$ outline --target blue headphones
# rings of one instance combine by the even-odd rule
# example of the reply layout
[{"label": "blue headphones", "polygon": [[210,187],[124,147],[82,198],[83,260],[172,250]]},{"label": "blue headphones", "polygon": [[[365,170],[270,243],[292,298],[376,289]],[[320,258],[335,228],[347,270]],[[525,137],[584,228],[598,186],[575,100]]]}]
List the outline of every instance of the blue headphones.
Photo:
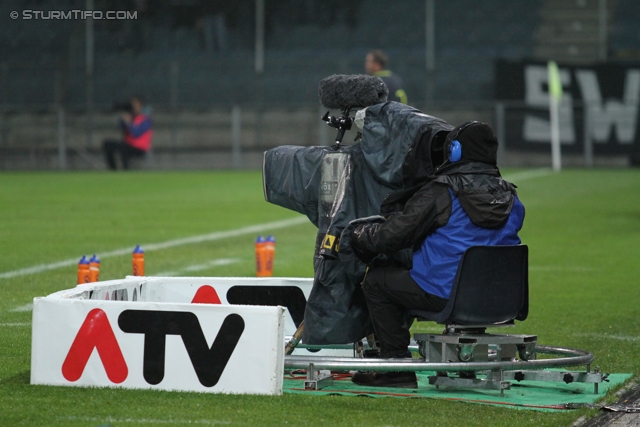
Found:
[{"label": "blue headphones", "polygon": [[448,159],[450,163],[454,163],[460,161],[462,158],[462,146],[458,139],[458,135],[465,129],[469,126],[480,122],[476,121],[472,121],[464,124],[457,130],[455,134],[450,136],[451,140],[447,146]]},{"label": "blue headphones", "polygon": [[448,146],[448,160],[452,163],[454,163],[460,161],[462,157],[462,147],[459,141],[457,139],[451,141]]}]

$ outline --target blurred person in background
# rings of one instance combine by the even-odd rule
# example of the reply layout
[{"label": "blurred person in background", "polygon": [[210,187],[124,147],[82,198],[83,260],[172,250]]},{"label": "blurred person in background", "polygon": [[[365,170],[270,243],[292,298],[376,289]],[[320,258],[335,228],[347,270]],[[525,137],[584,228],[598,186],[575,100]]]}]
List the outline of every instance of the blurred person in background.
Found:
[{"label": "blurred person in background", "polygon": [[388,55],[382,50],[377,49],[371,51],[366,55],[365,62],[365,70],[368,75],[376,76],[381,78],[387,86],[389,90],[388,100],[399,102],[403,104],[408,104],[408,99],[403,87],[403,79],[398,75],[393,73],[387,68],[389,61]]},{"label": "blurred person in background", "polygon": [[140,96],[133,96],[128,103],[117,105],[115,108],[125,110],[119,121],[119,126],[123,133],[122,140],[105,140],[103,143],[103,149],[107,166],[111,170],[117,170],[117,157],[120,157],[123,170],[128,169],[132,158],[141,158],[150,150],[153,132],[152,127],[152,122],[148,114],[144,114],[144,99]]}]

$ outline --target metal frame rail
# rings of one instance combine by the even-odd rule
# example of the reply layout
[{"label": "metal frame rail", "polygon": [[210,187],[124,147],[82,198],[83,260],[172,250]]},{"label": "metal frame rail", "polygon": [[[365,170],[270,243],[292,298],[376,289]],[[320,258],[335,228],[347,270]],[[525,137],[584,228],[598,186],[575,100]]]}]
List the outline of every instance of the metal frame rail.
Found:
[{"label": "metal frame rail", "polygon": [[[511,386],[509,380],[562,381],[568,384],[574,382],[594,383],[594,393],[598,394],[598,384],[607,380],[608,374],[603,374],[597,369],[592,373],[589,368],[594,358],[593,354],[585,350],[543,345],[536,345],[532,360],[512,360],[468,362],[430,362],[423,359],[391,359],[314,356],[299,356],[295,355],[285,356],[284,366],[286,370],[307,370],[308,381],[305,382],[305,388],[316,389],[329,384],[327,376],[318,375],[316,370],[332,370],[395,371],[434,371],[439,372],[488,371],[486,379],[452,378],[445,376],[430,377],[430,384],[438,386],[454,386],[500,390],[501,394]],[[568,367],[566,366],[586,366],[586,372],[564,371],[539,371],[550,368]],[[540,359],[534,357],[541,354],[561,357]]]}]

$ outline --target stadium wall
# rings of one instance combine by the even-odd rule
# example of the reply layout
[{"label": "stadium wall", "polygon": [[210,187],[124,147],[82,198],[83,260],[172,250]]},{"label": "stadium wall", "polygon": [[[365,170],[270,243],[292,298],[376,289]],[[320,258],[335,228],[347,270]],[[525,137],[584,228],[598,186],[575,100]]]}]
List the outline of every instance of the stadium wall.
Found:
[{"label": "stadium wall", "polygon": [[[205,170],[222,169],[260,169],[264,151],[279,145],[331,145],[335,136],[335,129],[330,128],[319,118],[325,110],[316,105],[294,108],[264,110],[254,106],[239,107],[235,124],[233,109],[185,110],[173,112],[161,109],[153,114],[155,126],[153,147],[147,158],[132,163],[134,169],[154,170],[191,169]],[[0,113],[0,170],[105,170],[101,149],[103,139],[118,137],[117,122],[118,114],[110,111],[96,112],[91,119],[91,127],[87,126],[89,119],[85,112],[66,112],[62,115],[55,109],[43,109],[36,111],[25,110]],[[546,167],[550,165],[549,150],[544,150],[543,144],[537,144],[535,151],[523,149],[507,131],[505,124],[525,108],[523,102],[490,104],[481,106],[442,105],[436,109],[422,108],[423,112],[440,117],[455,125],[474,119],[492,124],[500,142],[499,162],[502,167]],[[630,165],[629,156],[623,153],[611,154],[596,153],[592,160],[594,166],[624,167]],[[565,166],[586,166],[584,154],[574,150],[562,157]],[[353,131],[347,133],[343,143],[350,144],[355,136]]]}]

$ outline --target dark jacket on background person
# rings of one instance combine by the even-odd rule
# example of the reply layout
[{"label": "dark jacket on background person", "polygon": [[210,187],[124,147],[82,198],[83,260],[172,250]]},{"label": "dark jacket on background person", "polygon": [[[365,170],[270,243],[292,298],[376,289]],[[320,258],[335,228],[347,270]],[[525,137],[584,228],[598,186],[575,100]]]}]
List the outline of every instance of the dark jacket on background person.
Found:
[{"label": "dark jacket on background person", "polygon": [[389,92],[388,99],[390,101],[394,101],[399,102],[403,104],[408,104],[408,98],[406,93],[404,89],[404,84],[402,79],[399,75],[395,74],[389,70],[384,69],[373,73],[374,76],[381,78],[388,88]]}]

